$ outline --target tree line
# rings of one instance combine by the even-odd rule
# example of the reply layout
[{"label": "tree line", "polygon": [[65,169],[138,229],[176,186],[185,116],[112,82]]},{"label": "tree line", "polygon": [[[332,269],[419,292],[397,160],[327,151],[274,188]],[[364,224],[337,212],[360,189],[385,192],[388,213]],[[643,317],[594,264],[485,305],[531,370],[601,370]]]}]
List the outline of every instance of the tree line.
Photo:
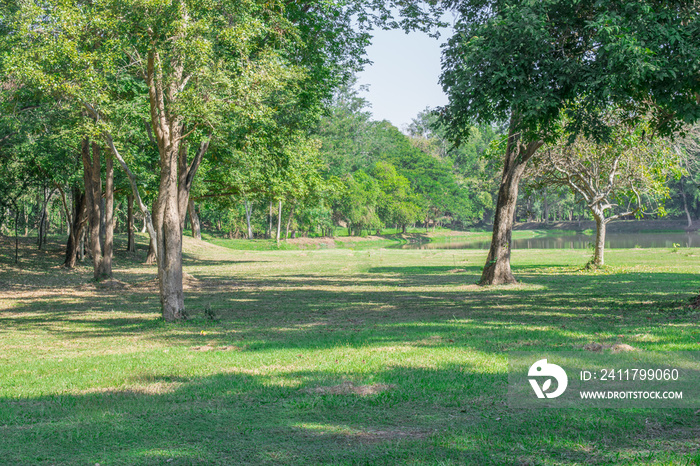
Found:
[{"label": "tree line", "polygon": [[[392,227],[405,232],[409,225],[466,227],[476,224],[493,224],[493,237],[481,284],[515,283],[510,267],[511,232],[514,220],[573,216],[579,205],[597,222],[600,242],[606,223],[617,216],[646,214],[666,196],[677,213],[681,204],[689,222],[697,205],[695,161],[688,156],[698,139],[685,137],[684,154],[671,150],[700,116],[700,35],[696,1],[654,2],[596,2],[483,0],[462,2],[274,2],[190,1],[186,0],[62,2],[40,3],[4,2],[0,10],[0,155],[4,174],[0,183],[0,223],[17,234],[35,218],[39,247],[57,217],[68,233],[65,265],[71,268],[87,248],[97,280],[110,277],[115,228],[124,228],[132,248],[134,224],[140,222],[150,238],[149,259],[157,264],[163,318],[172,321],[186,316],[182,286],[182,237],[186,222],[197,236],[203,223],[234,236],[284,238],[298,233],[330,235],[341,225],[353,236]],[[454,34],[444,46],[441,82],[450,100],[446,106],[419,114],[404,134],[387,122],[372,121],[366,105],[354,87],[353,75],[365,64],[364,52],[373,26],[433,31],[445,9],[455,13]]]}]

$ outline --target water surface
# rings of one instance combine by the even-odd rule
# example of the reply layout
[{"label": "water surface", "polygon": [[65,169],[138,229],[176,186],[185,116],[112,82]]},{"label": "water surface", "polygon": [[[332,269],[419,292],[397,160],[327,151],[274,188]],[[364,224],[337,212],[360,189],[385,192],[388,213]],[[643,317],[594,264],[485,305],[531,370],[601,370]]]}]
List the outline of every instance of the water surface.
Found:
[{"label": "water surface", "polygon": [[[700,247],[700,235],[694,233],[607,233],[605,242],[606,248],[620,249],[629,248],[673,248],[675,243],[682,247]],[[515,239],[513,241],[513,249],[588,249],[595,241],[595,235],[586,235],[578,233],[573,235],[551,236]],[[490,241],[485,239],[473,240],[457,237],[435,242],[417,243],[411,243],[401,246],[406,249],[489,249]]]}]

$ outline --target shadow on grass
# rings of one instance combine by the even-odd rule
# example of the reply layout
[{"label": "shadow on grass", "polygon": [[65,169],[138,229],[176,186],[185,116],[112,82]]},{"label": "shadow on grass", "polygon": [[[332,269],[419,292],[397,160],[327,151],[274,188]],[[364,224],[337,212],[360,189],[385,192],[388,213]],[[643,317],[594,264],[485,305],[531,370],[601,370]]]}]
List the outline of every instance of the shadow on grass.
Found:
[{"label": "shadow on grass", "polygon": [[[42,382],[58,395],[0,400],[0,455],[7,464],[437,464],[600,464],[697,463],[698,418],[690,411],[524,411],[505,407],[506,369],[497,365],[506,350],[573,349],[593,341],[621,341],[647,350],[671,343],[675,349],[697,349],[697,314],[682,303],[700,284],[697,275],[689,273],[588,273],[538,264],[515,268],[522,286],[482,288],[472,285],[481,273],[478,266],[377,266],[360,273],[295,273],[259,276],[196,273],[186,296],[192,320],[175,326],[161,322],[153,270],[129,265],[129,289],[64,288],[66,276],[40,276],[41,289],[17,299],[0,297],[0,328],[10,336],[45,332],[69,343],[93,345],[111,338],[142,337],[161,346],[137,353],[138,370],[119,366],[121,355],[103,356],[78,353],[62,366],[95,367],[122,370],[125,378],[78,379],[72,387]],[[311,369],[300,370],[291,360],[298,352],[339,349],[373,349],[382,354],[399,348],[436,350],[444,358],[434,365],[428,350],[419,364],[393,357],[379,369],[334,365],[327,355]],[[456,362],[466,355],[488,359],[494,368]],[[376,394],[362,395],[346,389],[383,383]],[[198,347],[213,345],[234,347],[226,351],[193,351]],[[19,279],[8,272],[2,278],[11,286]],[[203,367],[192,376],[181,374],[200,363]],[[214,321],[204,319],[204,309],[218,316]],[[172,357],[164,357],[160,347],[172,349]],[[244,263],[221,260],[220,266]]]},{"label": "shadow on grass", "polygon": [[[512,465],[535,464],[646,464],[646,460],[697,460],[697,440],[700,428],[691,410],[644,411],[640,410],[512,410],[503,404],[506,387],[506,374],[483,372],[465,365],[446,365],[439,368],[391,367],[364,377],[356,375],[349,379],[331,371],[289,371],[281,375],[270,375],[228,364],[226,373],[190,378],[175,377],[156,372],[127,379],[126,386],[18,400],[0,399],[2,419],[0,449],[6,464],[409,464],[483,464]],[[381,387],[364,395],[352,391],[362,388]]]},{"label": "shadow on grass", "polygon": [[[125,290],[92,290],[81,294],[48,290],[35,298],[19,301],[0,315],[0,326],[8,330],[36,328],[68,338],[106,338],[118,335],[153,334],[154,339],[166,338],[170,344],[201,345],[200,328],[207,328],[210,334],[232,344],[244,343],[246,351],[274,350],[284,348],[329,348],[337,346],[339,341],[351,346],[405,344],[469,348],[489,352],[530,347],[578,348],[593,341],[624,341],[635,346],[650,348],[669,339],[653,336],[668,331],[678,349],[697,349],[697,335],[682,331],[682,325],[697,324],[698,313],[687,307],[679,290],[692,290],[698,286],[698,275],[684,273],[556,274],[540,273],[537,266],[525,268],[538,273],[519,273],[524,285],[486,288],[462,284],[477,276],[475,266],[452,273],[450,266],[420,267],[373,267],[370,272],[346,277],[300,274],[259,278],[236,277],[232,279],[200,274],[187,292],[188,313],[196,319],[180,324],[181,332],[163,337],[162,330],[170,324],[158,323],[159,302],[154,282],[144,289],[135,286]],[[204,310],[217,318],[212,321],[204,319]],[[64,325],[67,320],[78,325]]]}]

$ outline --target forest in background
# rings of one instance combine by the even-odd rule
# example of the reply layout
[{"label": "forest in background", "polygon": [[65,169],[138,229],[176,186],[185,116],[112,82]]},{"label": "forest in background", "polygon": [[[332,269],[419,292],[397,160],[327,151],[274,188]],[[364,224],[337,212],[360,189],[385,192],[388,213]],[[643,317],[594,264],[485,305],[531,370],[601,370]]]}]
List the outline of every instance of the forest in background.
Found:
[{"label": "forest in background", "polygon": [[[190,198],[186,225],[193,236],[201,237],[202,228],[212,235],[231,238],[277,238],[380,234],[385,231],[404,232],[410,227],[432,228],[437,226],[460,230],[489,225],[493,215],[502,165],[499,151],[506,125],[475,127],[470,139],[456,148],[447,139],[433,110],[425,109],[402,131],[387,121],[373,121],[369,104],[362,96],[362,87],[353,82],[335,93],[326,113],[312,131],[309,140],[283,164],[278,160],[273,173],[255,154],[223,163],[214,158],[203,161]],[[50,114],[35,117],[35,132],[17,142],[10,133],[0,143],[0,151],[17,165],[7,165],[7,175],[0,182],[3,191],[0,227],[3,235],[36,236],[39,249],[49,233],[69,236],[77,209],[85,196],[83,166],[79,157],[81,140],[46,124],[55,116]],[[581,197],[567,187],[554,185],[534,174],[526,179],[519,196],[516,220],[520,222],[561,222],[593,219]],[[684,151],[680,176],[667,178],[668,193],[654,200],[656,210],[643,218],[685,219],[689,229],[700,216],[700,182],[698,133],[691,131],[690,136],[673,144]],[[144,219],[134,204],[126,173],[114,171],[114,204],[115,232],[129,236],[128,248],[133,248],[133,231],[147,232]],[[142,169],[138,175],[146,205],[153,204],[157,190],[157,151],[142,140],[138,146],[146,160],[150,157],[152,170]],[[104,208],[101,226],[104,231]]]}]

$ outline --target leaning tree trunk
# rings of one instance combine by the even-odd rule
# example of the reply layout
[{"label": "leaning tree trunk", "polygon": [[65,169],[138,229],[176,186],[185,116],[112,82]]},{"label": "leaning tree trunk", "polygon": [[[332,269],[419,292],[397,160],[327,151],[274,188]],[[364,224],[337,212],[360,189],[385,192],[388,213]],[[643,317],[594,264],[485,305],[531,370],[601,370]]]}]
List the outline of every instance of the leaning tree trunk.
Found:
[{"label": "leaning tree trunk", "polygon": [[156,263],[156,250],[155,237],[149,240],[149,247],[145,263],[148,265],[151,265]]},{"label": "leaning tree trunk", "polygon": [[512,122],[507,145],[501,184],[500,185],[493,227],[493,232],[490,250],[482,274],[479,285],[488,285],[511,284],[516,282],[510,267],[511,243],[513,221],[517,200],[519,183],[527,162],[543,142],[521,143]]}]

